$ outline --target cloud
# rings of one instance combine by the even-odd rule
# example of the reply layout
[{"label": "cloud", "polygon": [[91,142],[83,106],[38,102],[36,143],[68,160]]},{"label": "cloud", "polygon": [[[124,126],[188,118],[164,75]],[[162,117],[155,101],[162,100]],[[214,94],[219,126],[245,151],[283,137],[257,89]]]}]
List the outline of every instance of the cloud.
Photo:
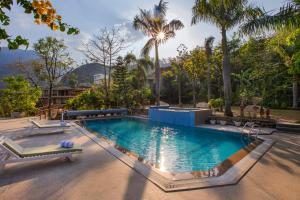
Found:
[{"label": "cloud", "polygon": [[[59,14],[63,15],[63,20],[73,26],[78,27],[81,31],[79,35],[71,36],[64,33],[51,31],[47,26],[34,24],[32,14],[24,14],[24,9],[14,3],[12,10],[7,12],[11,19],[11,24],[7,28],[8,33],[13,36],[21,35],[25,38],[28,38],[31,44],[35,42],[40,38],[48,36],[57,37],[65,40],[74,59],[79,62],[85,58],[81,51],[84,48],[82,44],[88,42],[89,39],[102,28],[116,26],[120,28],[122,33],[130,44],[126,51],[132,52],[138,56],[142,48],[149,38],[145,36],[140,31],[136,31],[132,26],[132,22],[135,15],[139,13],[139,8],[146,9],[152,9],[154,4],[160,0],[151,1],[147,0],[112,0],[108,1],[94,0],[55,1],[53,3]],[[212,35],[216,38],[216,45],[220,40],[220,31],[214,25],[205,23],[200,23],[194,26],[190,26],[191,18],[191,9],[194,4],[194,0],[166,0],[170,3],[168,5],[167,20],[175,19],[179,19],[183,21],[185,28],[176,32],[176,37],[170,40],[159,48],[160,58],[166,58],[177,54],[176,48],[180,43],[184,43],[190,49],[198,45],[202,45],[204,41],[205,37]],[[250,2],[256,2],[265,6],[267,10],[277,8],[282,4],[282,0],[264,1],[266,0],[251,0]],[[231,32],[228,32],[228,39],[231,35]],[[153,50],[150,55],[154,55]]]},{"label": "cloud", "polygon": [[145,36],[139,31],[136,31],[133,27],[132,22],[124,22],[120,24],[115,24],[114,27],[119,28],[120,32],[121,35],[125,38],[128,43],[136,42],[141,40],[144,39]]}]

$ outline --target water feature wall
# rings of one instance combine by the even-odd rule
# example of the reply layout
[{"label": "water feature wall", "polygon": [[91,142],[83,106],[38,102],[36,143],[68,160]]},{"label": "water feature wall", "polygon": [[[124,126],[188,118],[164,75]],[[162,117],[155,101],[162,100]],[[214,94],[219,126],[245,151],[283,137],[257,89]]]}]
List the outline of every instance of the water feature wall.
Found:
[{"label": "water feature wall", "polygon": [[185,109],[179,108],[159,107],[150,107],[148,117],[149,115],[149,120],[154,121],[168,123],[193,127],[204,123],[212,113],[210,109]]}]

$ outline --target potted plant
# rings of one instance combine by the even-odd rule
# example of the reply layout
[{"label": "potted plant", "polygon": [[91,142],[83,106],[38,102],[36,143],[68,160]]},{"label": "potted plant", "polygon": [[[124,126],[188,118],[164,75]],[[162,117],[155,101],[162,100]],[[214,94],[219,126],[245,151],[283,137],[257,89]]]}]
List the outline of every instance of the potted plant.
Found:
[{"label": "potted plant", "polygon": [[226,125],[227,123],[227,121],[225,120],[220,120],[220,124],[222,125]]},{"label": "potted plant", "polygon": [[238,127],[242,126],[241,125],[241,121],[235,120],[233,121],[235,126]]},{"label": "potted plant", "polygon": [[216,119],[210,119],[210,124],[215,125],[216,123]]}]

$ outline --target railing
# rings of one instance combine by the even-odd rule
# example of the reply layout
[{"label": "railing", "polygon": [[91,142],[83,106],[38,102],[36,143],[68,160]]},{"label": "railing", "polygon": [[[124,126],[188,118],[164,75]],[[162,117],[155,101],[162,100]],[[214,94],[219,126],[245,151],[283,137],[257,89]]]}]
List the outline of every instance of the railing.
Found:
[{"label": "railing", "polygon": [[[255,135],[256,140],[258,136],[261,132],[260,126],[257,125],[253,122],[246,122],[242,129],[242,134],[247,134],[247,136],[250,138],[254,133]],[[246,133],[245,130],[247,128],[249,127],[251,129]],[[255,129],[256,128],[258,129]]]},{"label": "railing", "polygon": [[38,108],[38,110],[36,114],[36,116],[38,116],[40,120],[44,118],[44,119],[48,119],[49,113],[50,110],[51,115],[51,119],[52,119],[56,118],[59,113],[60,109],[62,113],[62,110],[63,112],[62,107],[57,106],[53,105],[49,111],[49,109],[48,106],[46,106]]}]

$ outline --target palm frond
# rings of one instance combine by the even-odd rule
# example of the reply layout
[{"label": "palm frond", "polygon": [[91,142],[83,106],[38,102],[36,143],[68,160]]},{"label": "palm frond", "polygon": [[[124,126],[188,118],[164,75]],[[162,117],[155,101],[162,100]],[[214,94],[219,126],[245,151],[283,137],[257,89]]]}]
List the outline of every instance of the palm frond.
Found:
[{"label": "palm frond", "polygon": [[211,4],[212,1],[209,2],[205,0],[196,0],[195,4],[192,9],[192,19],[191,24],[194,25],[200,22],[200,21],[209,22],[215,24],[217,24],[217,17],[215,17],[216,11],[218,8],[217,6]]},{"label": "palm frond", "polygon": [[213,36],[209,36],[209,37],[205,39],[204,47],[205,47],[206,54],[207,56],[211,56],[212,54],[213,43],[215,38]]},{"label": "palm frond", "polygon": [[138,61],[138,65],[143,66],[146,70],[151,69],[155,68],[154,67],[154,64],[150,59],[149,57],[144,57],[146,58],[140,58]]},{"label": "palm frond", "polygon": [[142,49],[141,54],[142,57],[144,57],[148,56],[150,51],[153,47],[155,44],[155,38],[150,38],[152,39],[149,39]]},{"label": "palm frond", "polygon": [[135,16],[133,22],[133,27],[137,30],[141,30],[145,35],[150,36],[151,36],[151,29],[153,24],[152,19],[153,18],[150,12],[150,11],[140,9],[140,14]]},{"label": "palm frond", "polygon": [[171,22],[163,27],[163,31],[174,31],[179,30],[183,28],[184,28],[184,24],[179,20],[172,20]]},{"label": "palm frond", "polygon": [[154,16],[157,17],[164,18],[162,17],[166,16],[167,6],[168,2],[163,1],[165,0],[160,0],[159,4],[154,6]]},{"label": "palm frond", "polygon": [[251,19],[246,23],[241,26],[240,31],[241,33],[245,34],[258,33],[265,30],[275,30],[280,29],[285,27],[289,28],[294,27],[299,27],[300,25],[300,2],[299,0],[295,0],[293,1],[288,3],[280,8],[279,12],[273,15],[266,13],[263,15],[259,17],[254,17]]}]

